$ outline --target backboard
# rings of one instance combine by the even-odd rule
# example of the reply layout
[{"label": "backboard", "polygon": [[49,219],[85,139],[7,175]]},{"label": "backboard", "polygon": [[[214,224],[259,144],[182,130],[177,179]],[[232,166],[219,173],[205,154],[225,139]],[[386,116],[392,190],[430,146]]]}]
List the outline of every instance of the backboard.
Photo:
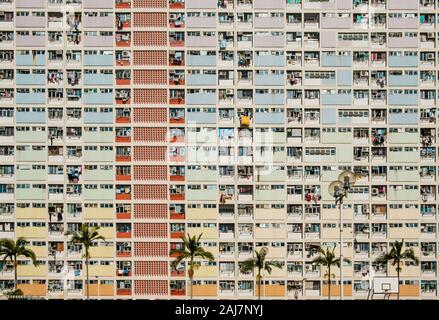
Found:
[{"label": "backboard", "polygon": [[396,277],[374,277],[373,280],[373,293],[375,294],[398,293],[398,278]]}]

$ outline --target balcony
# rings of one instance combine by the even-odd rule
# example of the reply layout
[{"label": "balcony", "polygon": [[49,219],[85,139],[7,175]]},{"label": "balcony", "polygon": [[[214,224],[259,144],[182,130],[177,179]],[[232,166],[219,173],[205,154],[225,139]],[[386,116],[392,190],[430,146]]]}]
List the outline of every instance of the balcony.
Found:
[{"label": "balcony", "polygon": [[111,92],[84,92],[83,96],[83,100],[84,104],[103,104],[112,105],[113,103],[113,93]]},{"label": "balcony", "polygon": [[44,66],[46,63],[46,55],[44,54],[35,54],[35,55],[30,53],[28,54],[21,54],[17,53],[16,60],[16,65],[19,66]]},{"label": "balcony", "polygon": [[113,36],[93,35],[84,35],[84,44],[83,42],[84,47],[112,47],[113,45]]},{"label": "balcony", "polygon": [[416,10],[418,9],[419,1],[417,0],[406,0],[402,1],[398,0],[388,0],[387,3],[387,8],[391,10],[403,10],[407,9],[412,10]]},{"label": "balcony", "polygon": [[46,121],[45,113],[43,112],[17,112],[16,115],[16,123],[45,123]]},{"label": "balcony", "polygon": [[187,115],[187,122],[190,123],[209,124],[215,124],[216,122],[217,117],[216,113],[206,112],[188,112]]},{"label": "balcony", "polygon": [[[46,81],[46,77],[45,73],[40,74],[34,73],[18,73],[17,71],[16,78],[16,84],[19,85],[45,85]],[[18,99],[18,94],[17,97]]]},{"label": "balcony", "polygon": [[86,9],[112,9],[114,6],[114,0],[83,0],[83,8]]},{"label": "balcony", "polygon": [[283,124],[285,121],[285,113],[281,112],[257,112],[255,113],[254,122],[256,124]]},{"label": "balcony", "polygon": [[416,93],[389,93],[388,100],[388,104],[391,105],[417,105],[418,103],[418,94]]},{"label": "balcony", "polygon": [[186,20],[186,27],[189,28],[196,28],[200,29],[209,28],[215,28],[216,26],[216,21],[217,17],[215,16],[208,17],[200,16],[193,16],[191,17],[187,17]]},{"label": "balcony", "polygon": [[283,86],[285,82],[285,78],[284,74],[261,74],[256,73],[255,76],[255,85],[258,86]]},{"label": "balcony", "polygon": [[217,7],[217,0],[186,0],[186,4],[185,5],[187,9],[216,9]]},{"label": "balcony", "polygon": [[418,56],[416,55],[409,55],[411,56],[405,55],[400,55],[396,56],[389,56],[388,59],[388,63],[389,67],[417,67],[418,65]]},{"label": "balcony", "polygon": [[400,87],[413,86],[417,86],[418,84],[418,76],[417,74],[413,75],[401,74],[402,75],[389,74],[388,85],[391,86]]},{"label": "balcony", "polygon": [[46,42],[46,37],[44,34],[38,35],[39,34],[29,35],[31,34],[25,35],[21,35],[17,34],[16,37],[16,46],[19,47],[44,47]]},{"label": "balcony", "polygon": [[186,46],[189,47],[216,47],[216,36],[187,36],[186,41]]},{"label": "balcony", "polygon": [[112,66],[114,61],[114,56],[111,52],[111,54],[104,54],[100,53],[102,54],[84,54],[83,59],[83,65],[86,66]]},{"label": "balcony", "polygon": [[28,16],[16,16],[15,22],[15,26],[18,28],[44,28],[46,24],[46,17],[44,16],[35,16],[31,14]]},{"label": "balcony", "polygon": [[405,17],[397,18],[393,17],[389,17],[387,23],[387,27],[390,29],[416,29],[418,26],[418,18],[417,16],[412,18]]},{"label": "balcony", "polygon": [[83,18],[83,27],[86,28],[112,28],[114,24],[114,17],[113,15],[103,16],[92,16],[84,15]]},{"label": "balcony", "polygon": [[206,189],[194,190],[188,189],[186,193],[186,199],[189,201],[213,201],[217,200],[217,196],[218,192],[217,189]]},{"label": "balcony", "polygon": [[269,29],[273,28],[274,29],[283,29],[284,27],[284,18],[283,16],[279,17],[263,16],[255,16],[253,24],[254,28]]},{"label": "balcony", "polygon": [[352,19],[350,15],[344,16],[327,16],[323,15],[321,19],[321,28],[324,29],[351,29],[352,27]]},{"label": "balcony", "polygon": [[389,37],[388,40],[388,47],[391,48],[417,48],[418,46],[418,37],[406,37],[402,36],[400,37]]},{"label": "balcony", "polygon": [[44,9],[47,1],[45,0],[16,0],[16,8],[35,8]]},{"label": "balcony", "polygon": [[285,64],[285,56],[283,55],[263,54],[257,54],[255,58],[254,63],[255,67],[283,67]]},{"label": "balcony", "polygon": [[204,85],[216,85],[217,83],[217,75],[215,74],[204,74],[200,73],[198,74],[188,74],[186,79],[187,85],[203,86]]},{"label": "balcony", "polygon": [[46,102],[46,96],[45,92],[17,92],[16,95],[16,103],[19,104],[45,104]]},{"label": "balcony", "polygon": [[257,105],[283,105],[285,102],[285,94],[283,93],[260,93],[256,92],[254,98],[256,106]]},{"label": "balcony", "polygon": [[94,124],[111,124],[113,121],[113,112],[101,112],[95,111],[97,112],[84,112],[84,122],[85,124],[89,124],[93,123]]},{"label": "balcony", "polygon": [[84,85],[112,85],[113,83],[113,74],[111,73],[107,74],[101,73],[85,73],[83,83],[84,81]]},{"label": "balcony", "polygon": [[321,66],[324,67],[351,67],[353,62],[352,56],[351,54],[347,55],[343,55],[339,54],[338,55],[326,53],[327,52],[323,52],[322,54],[321,61]]},{"label": "balcony", "polygon": [[283,0],[269,0],[271,1],[263,0],[253,0],[253,8],[256,9],[284,9],[285,7],[285,1]]},{"label": "balcony", "polygon": [[[346,0],[332,1],[318,1],[306,0],[302,0],[302,3],[303,9],[311,9],[328,10],[332,10],[336,9],[336,5],[340,3],[346,2]],[[351,10],[352,4],[352,3],[351,2],[351,7],[347,8]]]},{"label": "balcony", "polygon": [[215,66],[217,61],[217,56],[215,55],[192,55],[188,54],[187,57],[187,65],[190,66]]},{"label": "balcony", "polygon": [[189,105],[215,105],[217,101],[217,98],[216,93],[211,93],[200,92],[196,93],[189,93],[187,94],[186,103]]},{"label": "balcony", "polygon": [[323,92],[321,98],[323,106],[324,105],[351,105],[352,103],[352,94],[348,93],[327,93]]},{"label": "balcony", "polygon": [[114,198],[114,190],[112,189],[98,189],[100,188],[92,189],[84,188],[83,192],[84,198],[84,200],[113,200]]},{"label": "balcony", "polygon": [[285,42],[284,34],[280,35],[270,35],[272,34],[264,35],[258,35],[257,32],[254,36],[254,47],[283,47]]}]

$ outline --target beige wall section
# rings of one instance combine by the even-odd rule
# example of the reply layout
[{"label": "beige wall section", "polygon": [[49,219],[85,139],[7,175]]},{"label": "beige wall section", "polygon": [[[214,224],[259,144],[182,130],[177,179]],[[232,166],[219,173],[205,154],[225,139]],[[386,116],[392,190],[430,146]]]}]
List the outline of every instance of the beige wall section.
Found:
[{"label": "beige wall section", "polygon": [[198,235],[202,233],[203,234],[202,239],[206,240],[207,239],[217,239],[218,237],[218,232],[217,228],[213,228],[195,227],[189,227],[191,228],[187,228],[186,233],[188,233],[193,236],[194,235]]},{"label": "beige wall section", "polygon": [[105,238],[106,240],[110,239],[114,239],[115,237],[115,228],[113,227],[101,227],[99,230],[99,234]]},{"label": "beige wall section", "polygon": [[114,265],[102,265],[99,264],[95,265],[90,265],[89,268],[89,276],[91,277],[95,276],[106,277],[112,277],[116,275],[116,266]]},{"label": "beige wall section", "polygon": [[36,276],[40,277],[41,276],[46,276],[48,269],[47,265],[40,265],[36,267],[32,264],[31,263],[27,265],[19,265],[17,271],[18,278],[19,277],[31,277]]},{"label": "beige wall section", "polygon": [[217,208],[188,208],[187,210],[186,219],[189,220],[213,220],[217,219]]},{"label": "beige wall section", "polygon": [[46,257],[48,254],[48,250],[46,246],[28,246],[28,249],[32,250],[35,254],[38,257],[36,258],[42,257]]},{"label": "beige wall section", "polygon": [[84,208],[83,211],[84,219],[87,220],[95,220],[107,219],[111,220],[113,219],[115,214],[114,211],[116,211],[112,208]]},{"label": "beige wall section", "polygon": [[90,247],[90,256],[93,258],[112,258],[115,254],[115,247],[113,246],[101,246],[97,247]]},{"label": "beige wall section", "polygon": [[47,236],[47,226],[45,227],[17,227],[16,232],[16,237],[23,237],[27,239],[32,238],[46,238]]},{"label": "beige wall section", "polygon": [[219,272],[218,270],[218,266],[210,266],[201,265],[195,272],[195,276],[203,278],[204,277],[215,277],[217,276]]}]

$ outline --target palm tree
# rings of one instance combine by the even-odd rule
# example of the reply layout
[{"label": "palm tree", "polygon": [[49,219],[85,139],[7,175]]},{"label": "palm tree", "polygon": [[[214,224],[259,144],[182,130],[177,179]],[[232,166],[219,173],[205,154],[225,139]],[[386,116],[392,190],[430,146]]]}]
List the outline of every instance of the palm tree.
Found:
[{"label": "palm tree", "polygon": [[181,237],[183,244],[182,248],[178,249],[174,249],[170,251],[170,255],[177,255],[176,259],[171,263],[171,267],[175,270],[180,263],[184,260],[189,260],[188,263],[189,268],[188,270],[188,274],[190,281],[190,298],[193,299],[193,282],[194,274],[195,270],[198,266],[194,260],[196,258],[206,259],[210,261],[214,261],[214,257],[212,253],[206,250],[201,246],[200,241],[202,233],[197,237],[195,234],[192,238],[188,233],[186,237]]},{"label": "palm tree", "polygon": [[[320,255],[313,260],[312,263],[320,266],[324,266],[327,267],[327,273],[324,275],[328,277],[328,300],[332,299],[331,298],[331,280],[333,276],[335,279],[335,275],[331,273],[331,268],[332,266],[336,266],[340,268],[341,262],[340,263],[340,258],[337,258],[335,254],[335,250],[336,244],[332,249],[332,251],[328,246],[326,249],[320,248],[319,251]],[[346,258],[342,259],[347,262],[350,262],[350,260]],[[343,290],[343,284],[340,285],[340,290]]]},{"label": "palm tree", "polygon": [[64,234],[68,236],[70,235],[72,236],[70,240],[73,244],[78,244],[82,245],[85,249],[86,269],[86,283],[87,299],[89,299],[89,263],[90,255],[89,250],[92,243],[96,241],[101,240],[105,241],[105,238],[103,236],[99,235],[98,231],[101,227],[90,227],[86,224],[82,224],[81,230],[75,231],[68,231]]},{"label": "palm tree", "polygon": [[401,262],[405,260],[413,262],[417,264],[419,263],[419,259],[415,255],[415,254],[412,248],[403,251],[404,238],[401,242],[396,240],[392,245],[392,247],[389,253],[385,253],[379,257],[375,261],[376,263],[382,265],[387,265],[388,262],[391,262],[392,266],[396,265],[396,269],[398,281],[398,289],[397,298],[399,301],[399,289],[400,273],[402,269]]},{"label": "palm tree", "polygon": [[257,273],[256,277],[258,289],[258,298],[260,301],[261,293],[261,283],[263,277],[261,271],[264,270],[270,275],[273,267],[281,269],[282,265],[277,261],[266,261],[266,256],[267,252],[261,249],[259,252],[255,250],[254,253],[255,253],[254,257],[246,260],[242,262],[241,267],[240,265],[241,272],[246,273],[253,271],[255,269],[257,269]]},{"label": "palm tree", "polygon": [[5,263],[8,259],[12,263],[14,270],[14,292],[18,293],[17,286],[17,266],[18,264],[17,259],[22,256],[31,259],[34,266],[38,266],[38,263],[36,259],[36,254],[30,249],[26,248],[27,242],[23,237],[19,237],[16,241],[9,239],[0,239],[0,257],[2,257],[2,262]]}]

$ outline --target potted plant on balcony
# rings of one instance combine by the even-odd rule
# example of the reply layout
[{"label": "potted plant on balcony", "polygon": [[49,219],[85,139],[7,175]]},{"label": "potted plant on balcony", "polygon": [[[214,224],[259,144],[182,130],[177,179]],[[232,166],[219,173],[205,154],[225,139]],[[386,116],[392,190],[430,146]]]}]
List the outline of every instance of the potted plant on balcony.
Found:
[{"label": "potted plant on balcony", "polygon": [[171,263],[171,267],[176,271],[178,266],[183,260],[189,260],[188,263],[189,268],[188,270],[188,274],[190,281],[190,298],[193,299],[193,282],[194,274],[195,270],[198,266],[194,260],[196,258],[206,259],[209,261],[214,261],[214,257],[212,253],[204,249],[201,245],[200,240],[202,236],[202,232],[200,235],[191,237],[188,233],[186,237],[180,237],[183,243],[182,247],[178,249],[174,249],[170,251],[170,255],[177,255],[176,259]]},{"label": "potted plant on balcony", "polygon": [[36,255],[33,250],[26,248],[27,242],[23,237],[19,237],[16,241],[9,239],[0,239],[0,257],[4,264],[8,260],[12,263],[14,271],[14,290],[10,292],[8,296],[14,296],[23,295],[23,292],[17,288],[17,268],[18,264],[17,260],[19,257],[23,257],[30,258],[34,266],[38,266]]},{"label": "potted plant on balcony", "polygon": [[385,253],[383,254],[375,260],[376,263],[383,266],[390,262],[392,266],[396,266],[396,270],[398,281],[398,289],[397,298],[399,301],[400,293],[399,287],[400,277],[400,272],[402,271],[401,262],[406,261],[411,261],[417,264],[419,263],[419,259],[416,257],[414,252],[412,248],[403,250],[404,240],[403,238],[401,242],[396,240],[392,245],[392,247],[389,253]]}]

